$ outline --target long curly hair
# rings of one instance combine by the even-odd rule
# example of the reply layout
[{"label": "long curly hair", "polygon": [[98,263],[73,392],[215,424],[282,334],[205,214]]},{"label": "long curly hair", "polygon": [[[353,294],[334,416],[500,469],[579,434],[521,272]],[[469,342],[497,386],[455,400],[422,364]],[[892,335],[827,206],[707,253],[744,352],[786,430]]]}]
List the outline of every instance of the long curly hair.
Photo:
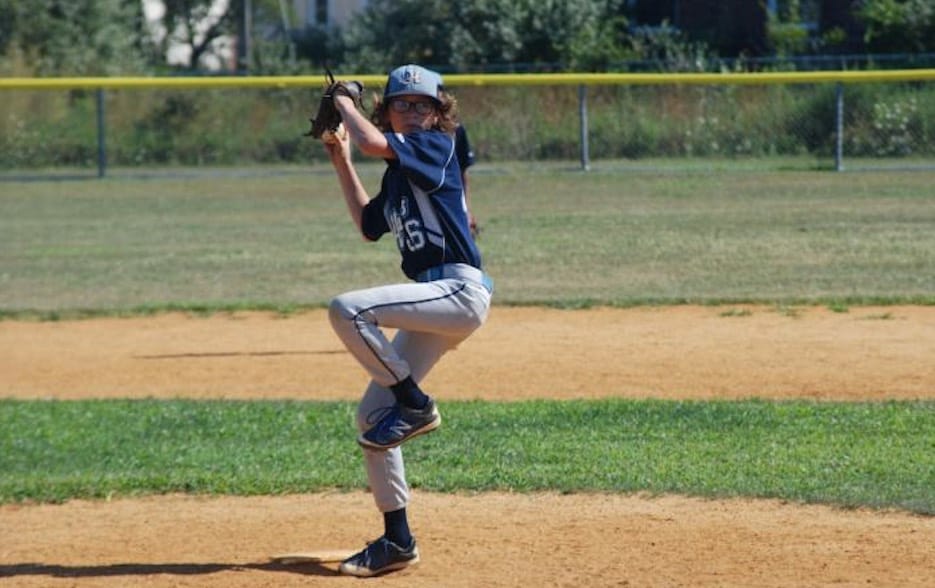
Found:
[{"label": "long curly hair", "polygon": [[[457,101],[454,95],[439,87],[436,108],[437,120],[432,128],[449,134],[453,133],[458,124]],[[378,95],[374,95],[373,111],[369,120],[383,132],[391,132],[392,130],[389,119],[389,101]]]}]

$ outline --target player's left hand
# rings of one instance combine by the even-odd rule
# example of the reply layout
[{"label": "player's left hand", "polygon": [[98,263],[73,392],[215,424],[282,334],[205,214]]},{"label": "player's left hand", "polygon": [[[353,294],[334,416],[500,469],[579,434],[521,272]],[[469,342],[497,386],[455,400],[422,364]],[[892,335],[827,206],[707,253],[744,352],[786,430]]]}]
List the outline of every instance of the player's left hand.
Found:
[{"label": "player's left hand", "polygon": [[344,96],[350,99],[357,108],[361,107],[363,84],[357,81],[335,81],[333,75],[330,70],[326,70],[326,76],[327,84],[320,98],[318,108],[314,117],[310,119],[311,128],[305,135],[318,139],[324,138],[327,133],[337,133],[342,122],[342,116],[335,104],[335,97]]}]

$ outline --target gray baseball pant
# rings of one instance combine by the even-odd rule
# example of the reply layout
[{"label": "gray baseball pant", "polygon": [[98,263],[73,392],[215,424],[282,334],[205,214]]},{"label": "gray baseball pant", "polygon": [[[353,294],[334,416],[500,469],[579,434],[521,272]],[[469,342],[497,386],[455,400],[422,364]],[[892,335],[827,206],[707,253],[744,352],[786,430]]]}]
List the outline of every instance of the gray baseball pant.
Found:
[{"label": "gray baseball pant", "polygon": [[[362,433],[372,427],[397,402],[389,386],[411,375],[418,384],[445,353],[454,348],[485,322],[490,306],[491,292],[479,282],[454,278],[428,282],[390,285],[349,292],[334,298],[329,309],[329,317],[335,331],[350,352],[373,378],[362,398],[357,410],[357,427]],[[384,513],[407,507],[410,498],[401,446],[383,451],[364,449],[365,464],[371,491],[378,509]],[[391,342],[381,328],[399,329]]]}]

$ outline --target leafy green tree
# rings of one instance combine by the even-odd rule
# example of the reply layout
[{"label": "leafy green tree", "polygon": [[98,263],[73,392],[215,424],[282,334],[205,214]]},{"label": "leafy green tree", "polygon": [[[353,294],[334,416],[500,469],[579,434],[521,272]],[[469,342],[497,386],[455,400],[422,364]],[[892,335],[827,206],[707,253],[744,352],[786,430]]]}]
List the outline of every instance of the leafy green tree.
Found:
[{"label": "leafy green tree", "polygon": [[864,30],[863,24],[859,20],[856,7],[862,0],[824,0],[820,5],[819,13],[820,43],[820,52],[828,54],[846,54],[861,53],[866,50],[863,42]]},{"label": "leafy green tree", "polygon": [[140,52],[135,24],[140,8],[138,3],[125,0],[32,0],[28,2],[12,0],[0,0],[0,50],[6,53],[15,46],[27,57],[37,74],[82,75],[105,75],[138,73],[144,69],[144,61]]},{"label": "leafy green tree", "polygon": [[633,43],[633,35],[629,32],[629,20],[623,15],[609,15],[609,18],[602,18],[583,26],[571,40],[568,47],[568,59],[570,68],[579,71],[607,71],[613,69],[623,61],[640,58],[637,48]]},{"label": "leafy green tree", "polygon": [[531,63],[545,63],[568,62],[571,55],[570,50],[583,30],[594,29],[603,15],[599,10],[599,4],[588,0],[521,0],[518,4],[523,7],[523,13],[518,32],[523,41],[519,54],[519,61]]},{"label": "leafy green tree", "polygon": [[860,18],[864,21],[866,28],[864,39],[870,52],[887,53],[910,52],[928,52],[935,51],[935,3],[931,0],[865,0],[859,10]]},{"label": "leafy green tree", "polygon": [[13,42],[13,38],[16,32],[18,21],[18,13],[15,0],[0,0],[0,55],[6,54]]},{"label": "leafy green tree", "polygon": [[646,63],[651,71],[672,72],[692,72],[705,71],[709,58],[707,44],[690,40],[685,33],[663,22],[663,26],[653,30],[645,28],[640,28],[632,32],[629,41],[634,58]]},{"label": "leafy green tree", "polygon": [[347,51],[344,67],[362,73],[382,73],[393,65],[412,62],[428,65],[446,64],[452,62],[451,41],[455,26],[455,3],[445,0],[372,0],[365,9],[350,22],[344,34],[344,44]]},{"label": "leafy green tree", "polygon": [[623,14],[625,2],[621,0],[498,0],[459,3],[459,23],[452,49],[456,63],[460,65],[510,63],[535,65],[556,64],[563,68],[584,69],[606,69],[610,63],[627,57],[630,52],[627,45],[627,22]]},{"label": "leafy green tree", "polygon": [[305,28],[293,33],[292,41],[294,42],[297,57],[310,63],[313,70],[320,70],[324,65],[333,66],[341,66],[345,60],[344,37],[340,34],[334,34],[326,27],[315,25],[307,25]]},{"label": "leafy green tree", "polygon": [[801,2],[797,0],[790,0],[785,3],[784,9],[776,13],[769,14],[767,18],[767,29],[768,39],[774,54],[778,56],[787,56],[805,53],[809,45],[809,33],[802,25]]},{"label": "leafy green tree", "polygon": [[620,20],[624,0],[466,0],[458,3],[445,0],[373,0],[363,12],[351,22],[344,33],[344,43],[347,53],[346,66],[361,71],[383,71],[395,64],[410,62],[460,69],[507,64],[559,64],[564,67],[600,67],[626,53],[625,20]]},{"label": "leafy green tree", "polygon": [[478,65],[509,63],[521,61],[524,42],[519,24],[526,9],[521,3],[507,0],[477,0],[460,3],[457,9],[458,25],[451,40],[452,46],[453,64],[462,69]]}]

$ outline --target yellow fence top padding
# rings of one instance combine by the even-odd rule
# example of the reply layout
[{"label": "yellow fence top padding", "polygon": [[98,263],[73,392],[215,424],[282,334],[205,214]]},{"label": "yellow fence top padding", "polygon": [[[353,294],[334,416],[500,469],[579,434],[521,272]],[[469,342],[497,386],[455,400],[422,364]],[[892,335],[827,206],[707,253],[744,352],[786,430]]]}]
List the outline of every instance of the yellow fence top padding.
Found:
[{"label": "yellow fence top padding", "polygon": [[[654,85],[693,84],[697,85],[742,84],[866,83],[908,81],[935,81],[935,68],[909,70],[733,73],[675,73],[671,74],[595,73],[454,74],[444,76],[447,86],[522,85]],[[81,77],[37,78],[0,78],[0,90],[134,89],[174,88],[179,89],[212,88],[320,88],[324,86],[324,75],[304,76],[230,76],[182,77]],[[386,77],[381,75],[336,75],[337,79],[352,79],[362,81],[367,87],[382,87]]]}]

